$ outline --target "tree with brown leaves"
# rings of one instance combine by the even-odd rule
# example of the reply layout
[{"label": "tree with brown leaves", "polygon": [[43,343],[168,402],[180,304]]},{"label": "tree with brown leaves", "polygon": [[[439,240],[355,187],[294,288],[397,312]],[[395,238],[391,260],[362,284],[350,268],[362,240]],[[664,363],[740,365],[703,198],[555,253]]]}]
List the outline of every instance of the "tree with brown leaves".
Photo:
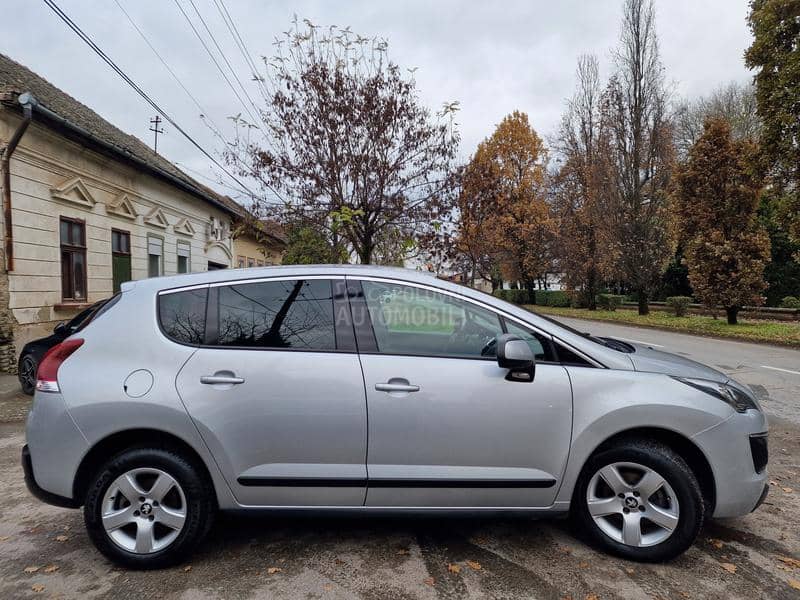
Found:
[{"label": "tree with brown leaves", "polygon": [[[259,111],[260,122],[249,123],[237,118],[238,135],[226,158],[244,174],[256,178],[268,193],[278,197],[282,221],[311,223],[329,236],[332,247],[344,243],[350,253],[366,264],[380,258],[393,263],[409,242],[435,226],[452,202],[454,183],[452,164],[460,140],[452,118],[458,103],[448,103],[436,116],[420,102],[414,77],[389,59],[385,40],[358,36],[346,28],[322,29],[307,21],[297,22],[275,43],[276,55],[265,59],[266,77],[258,82],[265,102]],[[255,212],[265,212],[276,207],[262,202]]]},{"label": "tree with brown leaves", "polygon": [[543,142],[531,126],[526,114],[516,111],[503,119],[491,137],[481,142],[465,172],[462,194],[462,203],[467,205],[467,218],[462,227],[466,240],[482,239],[481,251],[492,257],[500,266],[505,279],[522,282],[529,293],[533,291],[536,281],[542,279],[552,266],[552,243],[555,232],[555,224],[547,199],[545,159],[546,152]]},{"label": "tree with brown leaves", "polygon": [[710,308],[725,308],[728,324],[736,324],[739,309],[745,305],[756,305],[764,302],[761,294],[766,287],[763,274],[770,257],[770,243],[766,230],[757,220],[757,211],[763,179],[755,168],[753,159],[756,148],[750,141],[733,139],[730,125],[725,119],[711,119],[706,122],[703,134],[690,150],[687,161],[678,169],[674,197],[674,217],[679,235],[685,244],[689,278],[696,297]]}]

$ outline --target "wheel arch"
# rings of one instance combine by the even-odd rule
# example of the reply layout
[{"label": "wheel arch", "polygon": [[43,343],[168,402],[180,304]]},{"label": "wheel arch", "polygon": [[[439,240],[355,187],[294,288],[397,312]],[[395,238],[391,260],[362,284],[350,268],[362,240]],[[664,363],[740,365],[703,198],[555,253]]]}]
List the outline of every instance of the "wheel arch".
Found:
[{"label": "wheel arch", "polygon": [[129,448],[144,446],[171,450],[179,453],[197,467],[210,486],[215,489],[214,480],[208,467],[202,457],[188,442],[173,434],[161,430],[144,428],[137,428],[115,432],[102,439],[92,446],[82,459],[75,476],[73,484],[73,498],[82,503],[93,475],[101,465],[117,454]]},{"label": "wheel arch", "polygon": [[[626,440],[637,439],[655,440],[669,447],[683,458],[689,467],[696,475],[706,507],[707,514],[713,514],[716,502],[716,482],[710,463],[700,448],[687,437],[675,431],[663,428],[646,426],[648,427],[635,427],[618,432],[610,436],[603,441],[588,455],[581,468],[581,473],[590,459],[598,453],[603,451]],[[578,485],[572,492],[577,493]]]}]

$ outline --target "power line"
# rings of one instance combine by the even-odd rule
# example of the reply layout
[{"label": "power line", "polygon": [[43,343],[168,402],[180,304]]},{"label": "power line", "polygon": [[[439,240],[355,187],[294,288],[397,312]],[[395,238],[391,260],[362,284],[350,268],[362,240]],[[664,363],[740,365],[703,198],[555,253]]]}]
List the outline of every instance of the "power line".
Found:
[{"label": "power line", "polygon": [[138,33],[173,78],[201,112],[201,116],[207,117],[215,129],[215,133],[221,137],[219,126],[215,123],[210,115],[188,89],[161,55],[118,0],[114,1],[132,26]]},{"label": "power line", "polygon": [[249,116],[254,125],[259,125],[258,121],[254,116],[247,105],[242,98],[227,76],[224,71],[190,18],[183,8],[178,0],[173,0],[196,36],[213,62],[225,81],[233,92]]},{"label": "power line", "polygon": [[217,41],[216,38],[195,4],[194,0],[188,0],[197,15],[199,19],[215,46],[222,57],[245,96],[253,107],[256,113],[258,114],[258,109],[242,83],[228,59],[225,53]]},{"label": "power line", "polygon": [[263,86],[263,82],[258,73],[258,69],[240,33],[223,0],[213,0],[216,7],[244,58],[252,72],[253,78]]},{"label": "power line", "polygon": [[153,108],[203,154],[240,186],[253,197],[257,196],[251,190],[234,175],[227,170],[221,163],[201,146],[157,104],[107,55],[92,41],[90,37],[57,6],[53,0],[44,0],[45,4],[54,11],[59,18],[105,62]]}]

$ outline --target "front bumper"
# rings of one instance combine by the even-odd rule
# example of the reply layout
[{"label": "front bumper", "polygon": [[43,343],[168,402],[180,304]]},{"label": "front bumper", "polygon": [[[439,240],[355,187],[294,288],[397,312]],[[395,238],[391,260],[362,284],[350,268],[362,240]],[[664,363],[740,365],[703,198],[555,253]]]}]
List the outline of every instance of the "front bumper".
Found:
[{"label": "front bumper", "polygon": [[763,502],[768,478],[766,462],[761,470],[757,472],[750,438],[765,439],[768,426],[763,411],[748,410],[744,413],[735,413],[729,418],[715,426],[694,436],[693,440],[703,451],[711,466],[715,481],[716,499],[713,517],[720,518],[743,516],[753,511]]},{"label": "front bumper", "polygon": [[30,452],[28,446],[26,445],[22,447],[21,460],[26,486],[33,496],[46,503],[57,506],[67,508],[78,508],[79,504],[72,499],[49,492],[41,488],[37,483],[35,479]]}]

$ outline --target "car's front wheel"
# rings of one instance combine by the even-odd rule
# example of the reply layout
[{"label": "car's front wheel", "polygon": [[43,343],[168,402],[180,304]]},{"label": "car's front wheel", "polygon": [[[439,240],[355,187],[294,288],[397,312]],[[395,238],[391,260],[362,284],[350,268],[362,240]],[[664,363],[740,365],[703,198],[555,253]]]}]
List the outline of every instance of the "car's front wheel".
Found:
[{"label": "car's front wheel", "polygon": [[37,372],[38,366],[38,362],[34,356],[30,354],[25,354],[20,358],[18,366],[18,377],[23,393],[29,395],[33,395],[35,391]]},{"label": "car's front wheel", "polygon": [[142,569],[166,567],[180,562],[195,548],[210,527],[214,512],[213,488],[205,482],[201,469],[183,456],[170,450],[155,448],[135,448],[123,452],[113,458],[100,469],[88,490],[84,510],[84,520],[90,537],[100,552],[113,561],[124,566]]},{"label": "car's front wheel", "polygon": [[573,501],[573,518],[580,531],[586,533],[590,539],[613,553],[629,559],[643,561],[664,561],[679,555],[691,546],[702,527],[705,507],[697,479],[682,457],[665,445],[648,440],[632,439],[622,442],[596,454],[586,464],[580,477]]}]

